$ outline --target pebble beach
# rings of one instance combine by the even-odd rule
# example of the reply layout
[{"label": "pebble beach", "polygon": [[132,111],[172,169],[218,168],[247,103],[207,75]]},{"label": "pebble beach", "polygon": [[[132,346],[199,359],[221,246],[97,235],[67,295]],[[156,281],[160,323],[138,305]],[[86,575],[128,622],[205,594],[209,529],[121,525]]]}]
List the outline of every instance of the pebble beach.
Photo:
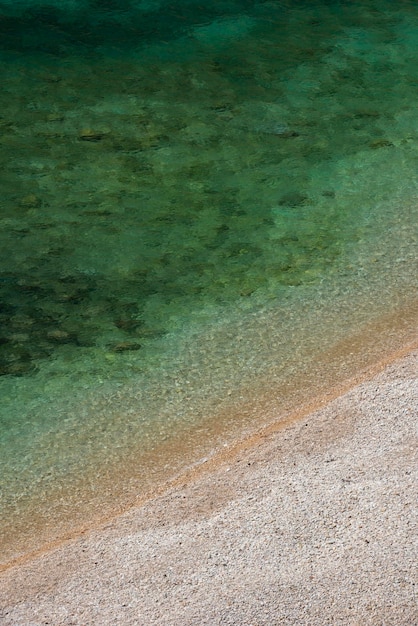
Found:
[{"label": "pebble beach", "polygon": [[312,626],[330,624],[411,626],[418,623],[417,582],[417,462],[418,350],[411,345],[375,367],[361,380],[353,381],[353,387],[319,408],[279,427],[265,430],[179,478],[176,483],[144,503],[101,525],[6,570],[2,574],[0,615],[3,626],[78,625],[258,625],[300,624]]},{"label": "pebble beach", "polygon": [[221,626],[328,625],[418,626],[417,581],[417,464],[418,176],[417,83],[418,8],[410,2],[306,0],[230,0],[203,4],[190,0],[0,0],[0,516],[0,626]]}]

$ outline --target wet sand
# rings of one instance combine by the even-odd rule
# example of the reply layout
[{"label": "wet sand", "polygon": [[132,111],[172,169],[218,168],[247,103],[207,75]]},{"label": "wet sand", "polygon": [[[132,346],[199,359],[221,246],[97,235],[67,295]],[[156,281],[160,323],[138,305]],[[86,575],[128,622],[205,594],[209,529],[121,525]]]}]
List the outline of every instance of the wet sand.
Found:
[{"label": "wet sand", "polygon": [[268,429],[189,472],[163,493],[101,526],[2,572],[0,619],[5,626],[118,624],[207,625],[340,624],[418,625],[417,521],[418,481],[417,419],[418,415],[418,351],[415,347],[391,362],[375,367],[364,380],[356,380],[352,388],[319,409],[300,416],[277,429]]}]

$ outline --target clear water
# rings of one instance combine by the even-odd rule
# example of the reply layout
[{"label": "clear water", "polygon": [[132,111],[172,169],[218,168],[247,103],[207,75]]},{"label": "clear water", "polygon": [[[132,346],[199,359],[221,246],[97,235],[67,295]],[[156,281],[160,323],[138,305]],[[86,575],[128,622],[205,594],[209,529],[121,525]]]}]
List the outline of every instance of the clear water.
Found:
[{"label": "clear water", "polygon": [[4,561],[65,534],[71,528],[141,497],[148,489],[216,450],[233,436],[259,427],[399,346],[414,337],[416,320],[418,153],[418,10],[413,2],[212,2],[148,0],[37,2],[0,2],[1,107],[0,112],[0,447]]}]

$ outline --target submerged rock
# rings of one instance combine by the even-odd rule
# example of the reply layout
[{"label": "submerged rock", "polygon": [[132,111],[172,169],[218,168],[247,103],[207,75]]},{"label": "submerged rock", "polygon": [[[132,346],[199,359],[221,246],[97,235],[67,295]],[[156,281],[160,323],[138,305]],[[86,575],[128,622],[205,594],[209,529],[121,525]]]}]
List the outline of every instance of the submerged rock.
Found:
[{"label": "submerged rock", "polygon": [[140,344],[136,342],[124,341],[112,345],[110,348],[113,352],[117,352],[134,351],[138,350],[141,348],[141,344]]},{"label": "submerged rock", "polygon": [[20,206],[24,208],[30,209],[31,208],[38,208],[42,205],[42,201],[37,195],[33,194],[29,194],[21,198],[20,202]]},{"label": "submerged rock", "polygon": [[90,128],[86,128],[81,130],[78,136],[79,141],[96,142],[100,141],[104,138],[105,134],[105,133]]}]

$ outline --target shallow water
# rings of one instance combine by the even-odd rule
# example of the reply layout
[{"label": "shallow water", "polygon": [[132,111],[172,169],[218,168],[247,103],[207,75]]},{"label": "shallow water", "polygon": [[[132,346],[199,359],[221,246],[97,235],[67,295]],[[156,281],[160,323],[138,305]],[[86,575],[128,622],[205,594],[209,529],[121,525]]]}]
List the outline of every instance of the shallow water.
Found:
[{"label": "shallow water", "polygon": [[231,438],[275,419],[412,339],[416,328],[417,164],[418,9],[408,2],[216,2],[207,7],[191,1],[62,2],[45,6],[28,1],[10,4],[0,2],[1,113],[0,315],[1,463],[4,530],[4,560],[33,548],[144,494],[147,489],[211,454]]}]

